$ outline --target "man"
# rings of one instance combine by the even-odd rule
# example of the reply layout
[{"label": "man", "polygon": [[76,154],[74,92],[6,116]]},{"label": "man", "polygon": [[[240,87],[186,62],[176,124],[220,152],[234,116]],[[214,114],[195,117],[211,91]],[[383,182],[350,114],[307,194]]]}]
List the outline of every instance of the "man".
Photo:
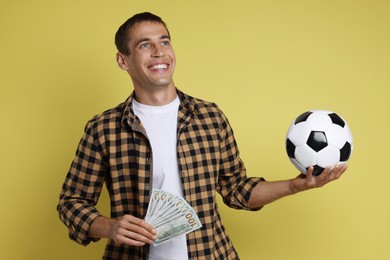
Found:
[{"label": "man", "polygon": [[[223,227],[216,202],[216,191],[222,196],[224,203],[233,208],[255,210],[282,197],[306,190],[322,186],[340,177],[346,169],[346,164],[327,168],[316,178],[312,176],[313,169],[309,170],[306,176],[301,175],[291,180],[268,182],[261,178],[247,177],[245,167],[239,156],[239,152],[228,120],[215,104],[190,97],[177,89],[172,79],[176,62],[175,54],[172,48],[170,34],[165,23],[159,17],[149,13],[140,13],[127,20],[117,31],[115,41],[118,49],[117,60],[119,67],[130,75],[135,90],[125,102],[91,119],[88,123],[64,183],[57,208],[61,219],[68,227],[71,238],[84,245],[102,238],[109,238],[103,259],[240,259]],[[203,227],[186,235],[182,235],[156,247],[149,245],[157,238],[155,228],[143,220],[153,188],[163,189],[182,196],[195,209]],[[104,182],[107,186],[111,202],[111,217],[102,216],[95,208]]]}]

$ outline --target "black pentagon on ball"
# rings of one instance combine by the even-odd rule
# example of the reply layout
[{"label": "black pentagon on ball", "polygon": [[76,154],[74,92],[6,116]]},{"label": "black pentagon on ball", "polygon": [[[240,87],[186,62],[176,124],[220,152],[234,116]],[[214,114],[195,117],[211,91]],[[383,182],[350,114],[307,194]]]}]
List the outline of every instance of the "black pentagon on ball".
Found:
[{"label": "black pentagon on ball", "polygon": [[301,115],[297,117],[294,123],[295,125],[301,122],[303,122],[307,120],[307,118],[314,112],[308,111],[301,114]]},{"label": "black pentagon on ball", "polygon": [[290,158],[295,158],[295,151],[296,147],[287,137],[286,144],[286,150],[289,157]]},{"label": "black pentagon on ball", "polygon": [[[314,168],[312,175],[316,177],[320,175],[324,169],[324,168],[321,167],[317,165],[316,165],[312,168]],[[305,169],[307,170],[310,168]]]},{"label": "black pentagon on ball", "polygon": [[347,161],[349,158],[351,154],[352,150],[351,144],[348,142],[346,142],[344,146],[341,148],[340,153],[340,161]]},{"label": "black pentagon on ball", "polygon": [[340,116],[335,113],[332,113],[328,115],[331,119],[333,123],[342,127],[346,126],[345,125],[345,122]]},{"label": "black pentagon on ball", "polygon": [[321,131],[312,131],[309,136],[307,141],[306,144],[315,151],[318,152],[323,149],[327,146],[327,139],[325,133]]}]

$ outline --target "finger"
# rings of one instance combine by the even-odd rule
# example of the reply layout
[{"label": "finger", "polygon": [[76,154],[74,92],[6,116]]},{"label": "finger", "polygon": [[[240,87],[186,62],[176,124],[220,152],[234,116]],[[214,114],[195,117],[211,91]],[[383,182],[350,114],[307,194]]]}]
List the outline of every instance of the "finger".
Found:
[{"label": "finger", "polygon": [[332,175],[333,174],[335,179],[339,178],[347,169],[348,167],[348,165],[344,163],[338,163],[334,168],[332,171]]},{"label": "finger", "polygon": [[325,180],[329,178],[329,175],[332,171],[333,167],[331,166],[327,166],[317,177],[318,180],[321,181]]},{"label": "finger", "polygon": [[120,233],[122,238],[121,238],[123,242],[129,245],[140,245],[149,244],[153,243],[154,239],[150,239],[147,237],[143,235],[132,231],[126,230],[122,230]]},{"label": "finger", "polygon": [[123,223],[123,227],[127,230],[139,235],[145,237],[150,240],[155,240],[156,238],[157,231],[155,230],[153,226],[141,219],[130,215],[125,215],[122,219]]},{"label": "finger", "polygon": [[141,246],[147,243],[150,244],[156,239],[155,235],[150,236],[150,233],[144,233],[140,232],[135,228],[136,229],[133,228],[135,225],[129,223],[125,220],[123,219],[118,222],[118,227],[113,238],[114,238],[115,242],[123,244],[138,246]]},{"label": "finger", "polygon": [[133,239],[132,232],[126,229],[127,224],[125,219],[120,219],[115,223],[111,232],[112,233],[111,237],[115,242],[116,243],[121,244],[125,244],[133,246],[142,246],[146,243],[150,242],[146,239]]},{"label": "finger", "polygon": [[124,235],[118,235],[118,236],[115,240],[116,243],[121,244],[125,244],[131,246],[143,246],[147,243],[150,244],[153,242],[151,241],[144,242],[136,239],[134,239]]},{"label": "finger", "polygon": [[131,215],[126,215],[123,217],[125,217],[127,221],[137,226],[141,227],[149,232],[153,234],[156,234],[156,231],[152,225],[142,219],[135,217]]},{"label": "finger", "polygon": [[348,165],[344,163],[340,169],[341,174],[342,174],[348,169]]},{"label": "finger", "polygon": [[120,220],[119,225],[121,229],[120,234],[124,235],[124,236],[132,238],[137,239],[146,243],[150,243],[152,241],[156,239],[156,234],[157,234],[156,230],[152,226],[141,219],[132,216],[130,217],[124,217]]},{"label": "finger", "polygon": [[314,167],[312,166],[310,166],[307,171],[306,175],[306,179],[309,183],[310,182],[314,179],[312,178],[316,178],[313,176]]}]

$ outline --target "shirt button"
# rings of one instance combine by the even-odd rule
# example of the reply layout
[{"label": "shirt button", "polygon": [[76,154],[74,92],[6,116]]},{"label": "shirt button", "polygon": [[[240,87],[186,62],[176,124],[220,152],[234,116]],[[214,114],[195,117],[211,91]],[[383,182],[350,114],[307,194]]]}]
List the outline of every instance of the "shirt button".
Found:
[{"label": "shirt button", "polygon": [[146,158],[146,161],[149,162],[151,161],[151,158]]},{"label": "shirt button", "polygon": [[149,185],[146,185],[145,188],[145,190],[149,190]]}]

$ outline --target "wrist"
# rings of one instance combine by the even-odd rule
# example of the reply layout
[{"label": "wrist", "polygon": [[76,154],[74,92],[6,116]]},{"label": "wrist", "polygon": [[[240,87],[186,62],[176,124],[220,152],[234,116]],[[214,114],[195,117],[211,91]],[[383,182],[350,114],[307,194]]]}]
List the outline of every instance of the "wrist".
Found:
[{"label": "wrist", "polygon": [[113,228],[116,222],[116,220],[115,219],[111,219],[103,216],[98,216],[92,223],[88,234],[90,237],[99,238],[111,238]]},{"label": "wrist", "polygon": [[112,239],[114,235],[114,227],[118,220],[116,219],[111,219],[107,218],[107,220],[106,218],[107,224],[105,225],[107,229],[106,231],[107,233],[107,238],[108,238]]},{"label": "wrist", "polygon": [[298,193],[300,191],[296,186],[296,184],[295,179],[291,179],[289,182],[289,185],[290,191],[292,195]]}]

